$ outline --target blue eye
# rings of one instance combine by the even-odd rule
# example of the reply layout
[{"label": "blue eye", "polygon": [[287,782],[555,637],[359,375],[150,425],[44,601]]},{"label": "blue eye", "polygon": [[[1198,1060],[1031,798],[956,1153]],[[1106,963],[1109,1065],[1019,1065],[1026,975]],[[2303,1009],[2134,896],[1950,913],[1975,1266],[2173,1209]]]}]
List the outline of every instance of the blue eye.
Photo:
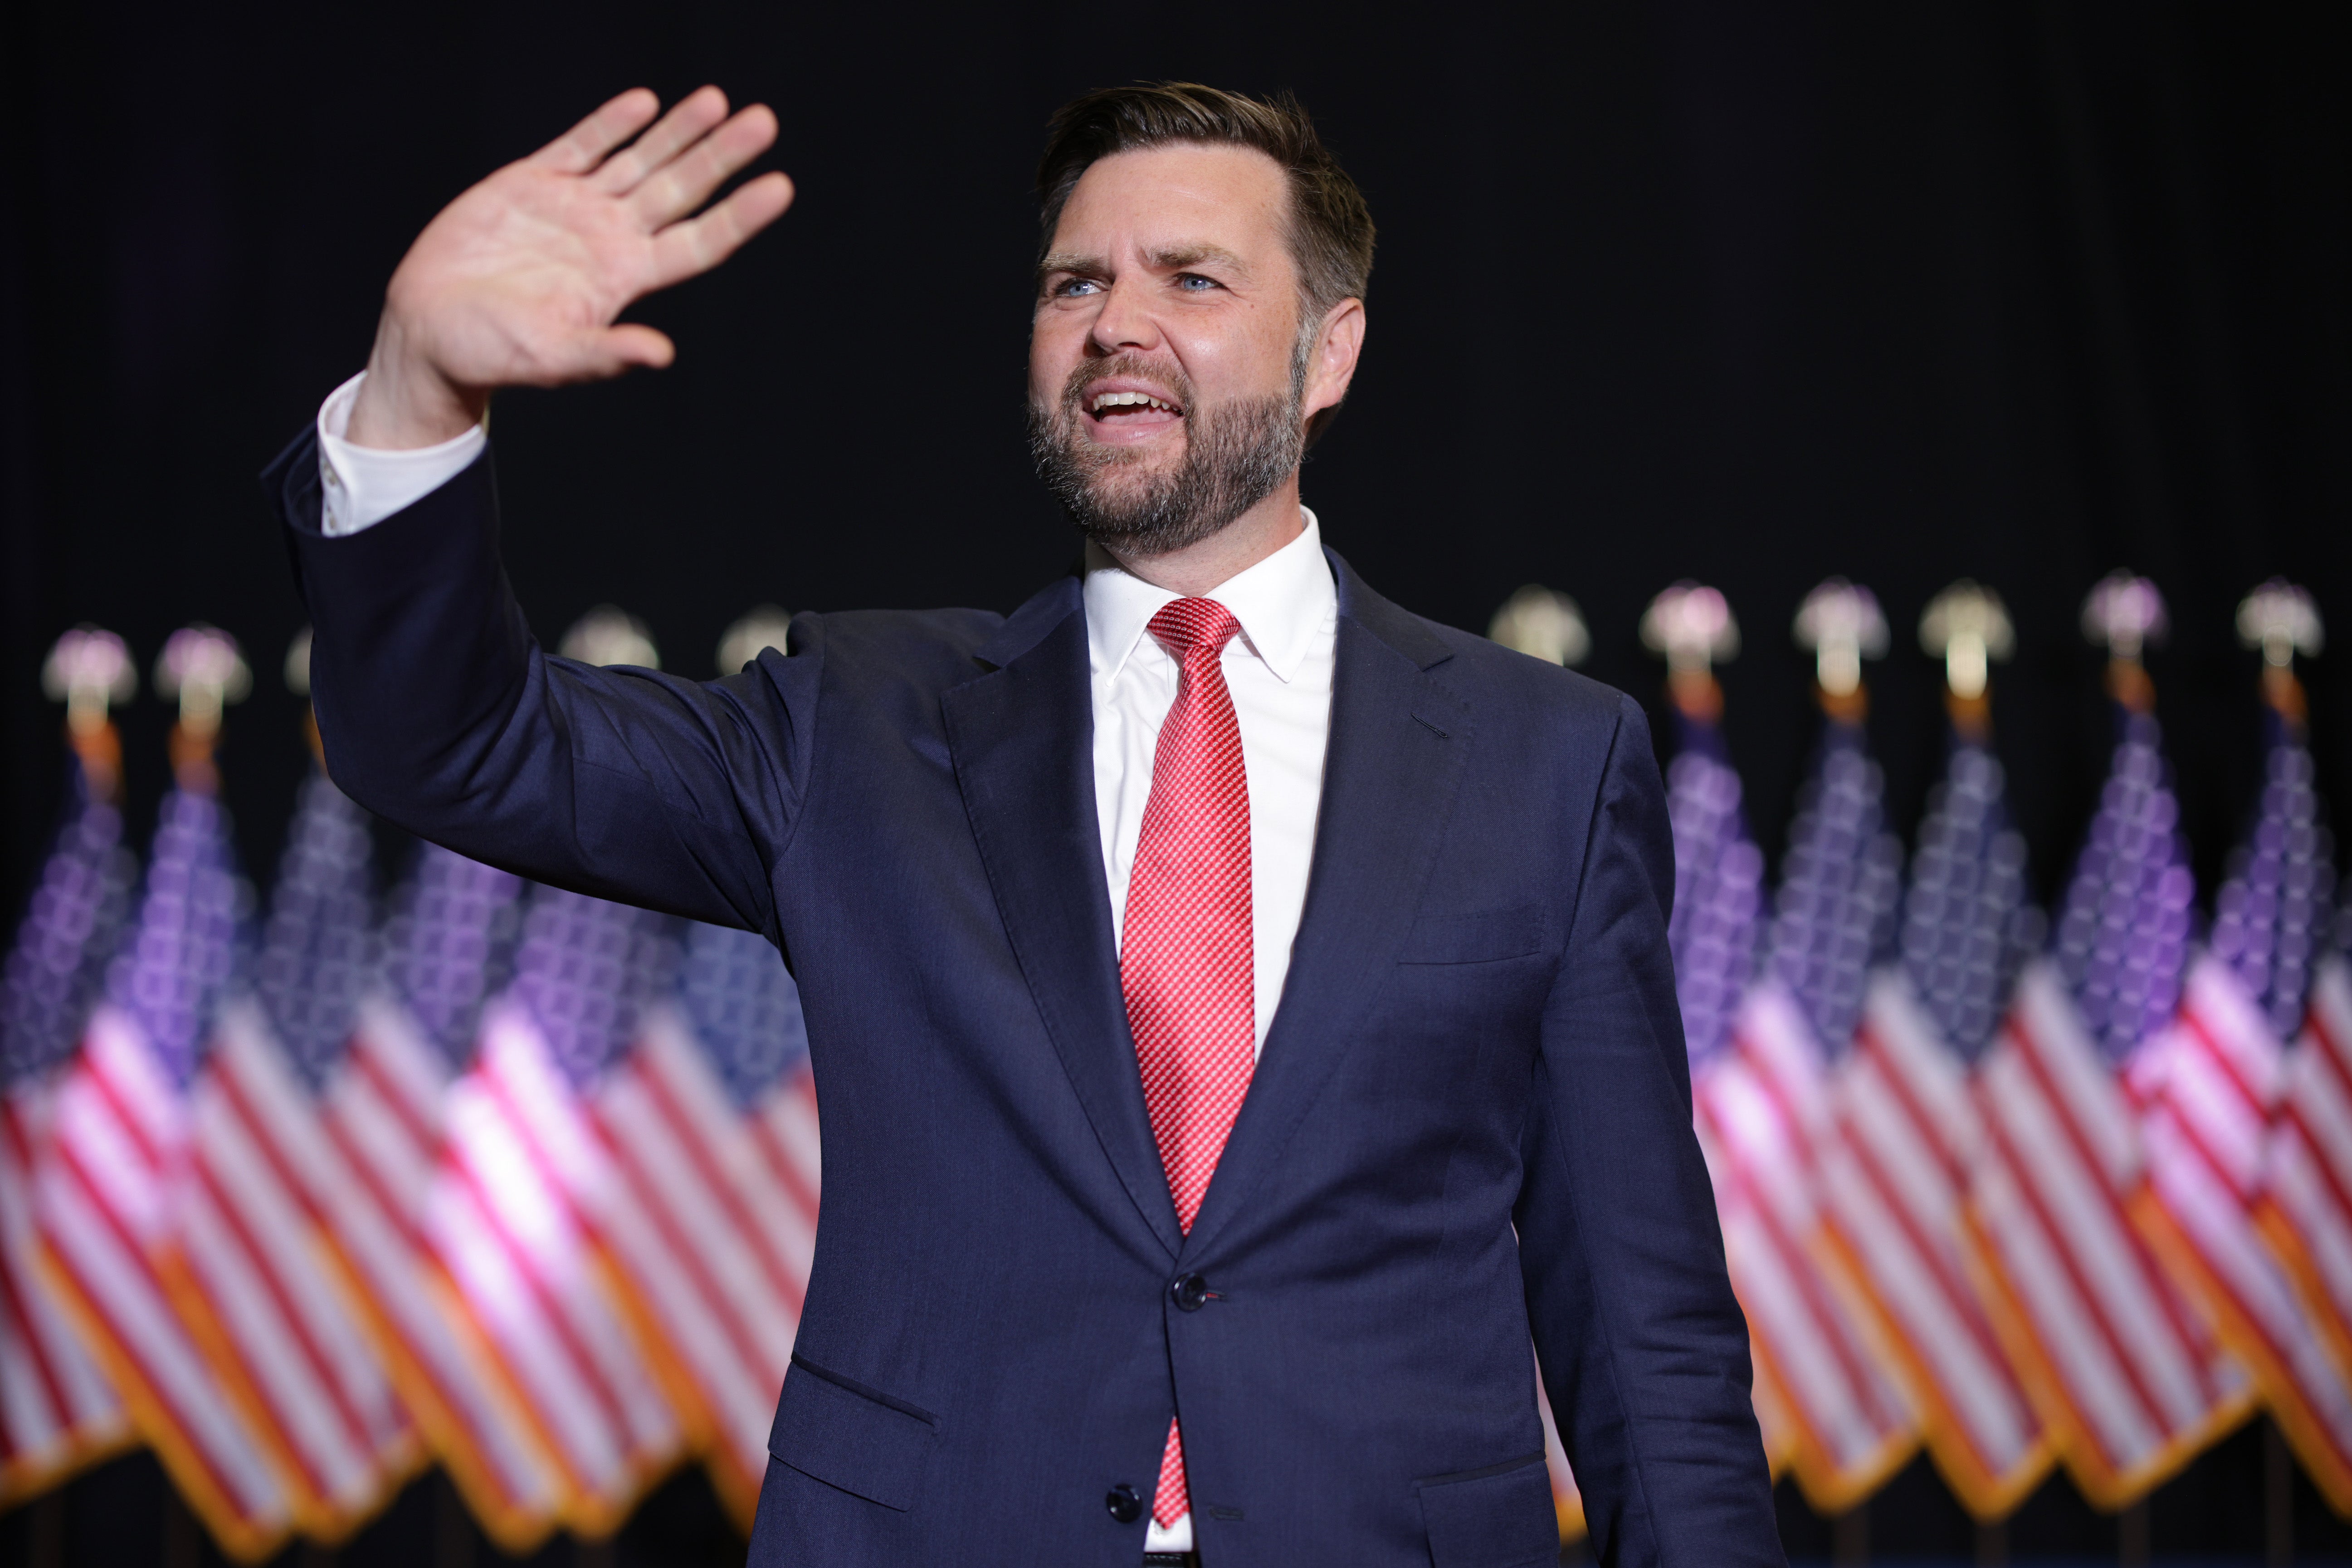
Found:
[{"label": "blue eye", "polygon": [[1100,286],[1095,280],[1080,278],[1068,278],[1055,285],[1052,292],[1058,297],[1074,297],[1084,291],[1092,291]]},{"label": "blue eye", "polygon": [[1215,280],[1201,275],[1186,273],[1179,275],[1176,280],[1179,289],[1188,291],[1203,291],[1219,287]]}]

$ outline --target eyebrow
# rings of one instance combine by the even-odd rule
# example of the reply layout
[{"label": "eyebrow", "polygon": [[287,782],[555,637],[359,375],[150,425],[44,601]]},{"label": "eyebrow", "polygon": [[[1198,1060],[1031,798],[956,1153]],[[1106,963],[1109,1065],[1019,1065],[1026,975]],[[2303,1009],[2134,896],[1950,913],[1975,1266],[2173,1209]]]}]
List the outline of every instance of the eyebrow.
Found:
[{"label": "eyebrow", "polygon": [[[1174,271],[1210,262],[1232,270],[1245,279],[1252,276],[1251,270],[1238,256],[1224,247],[1196,240],[1146,252],[1145,262],[1155,270]],[[1036,278],[1041,289],[1047,277],[1058,273],[1097,277],[1110,269],[1104,258],[1066,252],[1053,252],[1045,257],[1038,265]]]}]

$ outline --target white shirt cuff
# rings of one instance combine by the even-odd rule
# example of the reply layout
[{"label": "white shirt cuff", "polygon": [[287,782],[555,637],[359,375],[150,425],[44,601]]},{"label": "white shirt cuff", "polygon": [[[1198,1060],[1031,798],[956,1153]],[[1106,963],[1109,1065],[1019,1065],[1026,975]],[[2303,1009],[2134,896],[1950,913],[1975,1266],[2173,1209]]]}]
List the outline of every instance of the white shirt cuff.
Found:
[{"label": "white shirt cuff", "polygon": [[331,538],[355,533],[414,504],[457,476],[475,460],[488,442],[485,429],[478,425],[454,438],[426,448],[391,450],[359,447],[344,439],[354,401],[365,375],[364,371],[336,388],[322,404],[316,421],[323,500],[320,531]]}]

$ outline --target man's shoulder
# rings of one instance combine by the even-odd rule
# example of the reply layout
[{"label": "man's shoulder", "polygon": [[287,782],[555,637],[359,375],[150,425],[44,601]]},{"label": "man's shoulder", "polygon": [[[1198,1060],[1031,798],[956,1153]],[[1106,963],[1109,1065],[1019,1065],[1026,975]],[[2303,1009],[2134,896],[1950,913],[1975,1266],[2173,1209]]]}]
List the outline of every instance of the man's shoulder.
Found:
[{"label": "man's shoulder", "polygon": [[1640,720],[1641,707],[1623,692],[1570,669],[1509,649],[1486,637],[1407,611],[1370,588],[1341,563],[1343,605],[1383,639],[1412,658],[1475,707],[1501,707],[1523,719],[1583,729],[1592,726],[1604,731],[1630,718]]},{"label": "man's shoulder", "polygon": [[930,609],[880,609],[811,612],[793,617],[795,642],[821,637],[830,651],[854,648],[869,654],[920,659],[941,655],[968,659],[1006,623],[1004,615],[982,609],[952,607]]},{"label": "man's shoulder", "polygon": [[1465,684],[1468,694],[1481,694],[1571,721],[1612,724],[1640,707],[1623,691],[1578,672],[1505,647],[1476,634],[1432,622],[1424,624],[1452,650],[1456,680]]}]

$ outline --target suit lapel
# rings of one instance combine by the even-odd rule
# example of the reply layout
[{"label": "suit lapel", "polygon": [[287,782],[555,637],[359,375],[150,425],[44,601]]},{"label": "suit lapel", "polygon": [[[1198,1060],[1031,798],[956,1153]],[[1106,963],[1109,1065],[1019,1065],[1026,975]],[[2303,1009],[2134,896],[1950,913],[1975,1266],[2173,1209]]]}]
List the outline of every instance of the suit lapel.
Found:
[{"label": "suit lapel", "polygon": [[1451,658],[1451,650],[1421,623],[1369,590],[1337,554],[1328,552],[1339,594],[1332,712],[1307,896],[1283,994],[1244,1102],[1184,1248],[1185,1257],[1199,1257],[1270,1167],[1346,1054],[1404,942],[1453,809],[1467,749],[1470,714],[1463,701],[1429,672]]},{"label": "suit lapel", "polygon": [[1108,1157],[1142,1218],[1173,1258],[1182,1240],[1149,1120],[1119,984],[1094,794],[1091,703],[1086,626],[1078,584],[1060,582],[1023,606],[978,653],[993,669],[943,694],[942,706],[960,787],[1008,936],[1067,1075]]}]

